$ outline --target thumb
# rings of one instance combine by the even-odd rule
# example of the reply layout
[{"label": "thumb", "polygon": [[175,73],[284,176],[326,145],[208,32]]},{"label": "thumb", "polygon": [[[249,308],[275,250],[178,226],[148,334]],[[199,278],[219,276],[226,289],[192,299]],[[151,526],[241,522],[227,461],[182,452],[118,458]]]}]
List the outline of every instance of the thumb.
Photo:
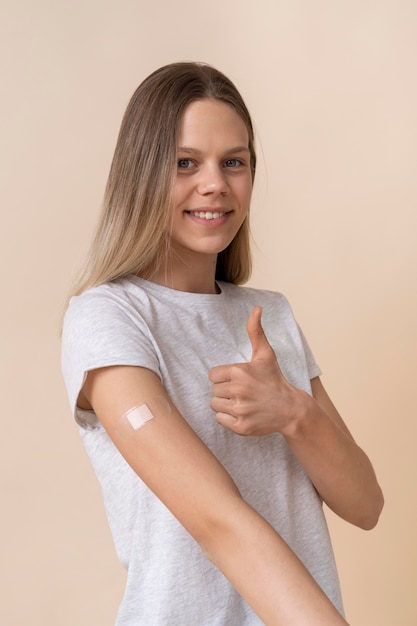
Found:
[{"label": "thumb", "polygon": [[269,357],[272,349],[268,341],[261,324],[262,309],[260,306],[256,306],[250,313],[247,323],[247,331],[252,347],[252,361],[259,359],[265,359]]}]

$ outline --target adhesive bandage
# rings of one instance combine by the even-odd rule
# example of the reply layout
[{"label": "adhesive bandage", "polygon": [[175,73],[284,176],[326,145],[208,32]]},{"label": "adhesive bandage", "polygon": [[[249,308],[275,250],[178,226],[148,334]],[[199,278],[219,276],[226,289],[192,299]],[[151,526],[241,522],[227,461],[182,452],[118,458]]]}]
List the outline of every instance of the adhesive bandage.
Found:
[{"label": "adhesive bandage", "polygon": [[123,417],[125,417],[132,426],[134,430],[137,430],[143,426],[147,422],[154,418],[153,414],[147,405],[148,404],[142,404],[134,407],[125,413]]},{"label": "adhesive bandage", "polygon": [[135,406],[128,410],[122,417],[122,419],[126,419],[130,424],[134,430],[138,430],[149,421],[155,418],[158,414],[169,413],[171,412],[171,408],[169,402],[161,396],[157,396],[148,401],[148,404],[144,403]]}]

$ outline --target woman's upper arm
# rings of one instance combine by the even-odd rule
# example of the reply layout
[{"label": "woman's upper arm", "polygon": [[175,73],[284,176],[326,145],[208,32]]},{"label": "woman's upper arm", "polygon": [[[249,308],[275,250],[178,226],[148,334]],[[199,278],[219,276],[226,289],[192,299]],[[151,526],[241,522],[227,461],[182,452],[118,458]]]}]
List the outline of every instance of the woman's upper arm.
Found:
[{"label": "woman's upper arm", "polygon": [[[137,474],[171,511],[198,542],[204,543],[205,534],[218,520],[216,512],[232,505],[240,496],[235,484],[219,462],[176,409],[157,375],[146,368],[127,366],[113,366],[90,371],[82,391],[82,396],[88,400],[113,442]],[[145,404],[153,417],[139,428],[134,428],[125,415],[132,407]]]}]

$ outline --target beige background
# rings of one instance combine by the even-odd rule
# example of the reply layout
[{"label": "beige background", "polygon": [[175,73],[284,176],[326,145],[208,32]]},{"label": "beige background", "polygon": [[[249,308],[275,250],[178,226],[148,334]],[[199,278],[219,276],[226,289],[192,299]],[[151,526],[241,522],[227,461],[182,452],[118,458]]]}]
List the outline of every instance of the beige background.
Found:
[{"label": "beige background", "polygon": [[133,89],[154,68],[175,60],[205,60],[219,67],[238,84],[254,116],[261,159],[253,210],[256,268],[251,284],[283,291],[289,298],[324,371],[324,382],[357,439],[372,458],[386,496],[386,508],[377,530],[365,533],[329,515],[350,624],[360,626],[417,626],[416,370],[417,162],[417,3],[413,0],[284,0],[187,2],[124,0],[3,0],[0,7],[1,83],[1,354],[2,416],[0,462],[1,497],[0,622],[6,626],[112,626],[125,577],[116,561],[97,486],[70,416],[59,366],[59,330],[61,313],[72,276],[83,259],[95,222],[121,117]]}]

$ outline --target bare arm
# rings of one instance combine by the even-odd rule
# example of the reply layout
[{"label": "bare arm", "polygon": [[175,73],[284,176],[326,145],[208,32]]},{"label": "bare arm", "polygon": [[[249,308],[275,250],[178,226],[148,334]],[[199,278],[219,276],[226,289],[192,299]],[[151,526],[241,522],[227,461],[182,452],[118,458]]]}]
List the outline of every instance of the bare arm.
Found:
[{"label": "bare arm", "polygon": [[319,378],[311,380],[314,400],[309,411],[292,436],[287,439],[291,448],[306,470],[316,488],[330,508],[344,519],[364,529],[371,529],[376,525],[384,502],[382,492],[377,482],[373,468],[367,456],[354,440],[326,392]]},{"label": "bare arm", "polygon": [[[232,479],[171,403],[157,376],[144,368],[119,366],[100,369],[89,373],[80,401],[84,407],[92,406],[115,444],[135,471],[148,486],[165,504],[200,545],[204,553],[226,576],[267,626],[289,626],[304,623],[310,626],[338,626],[346,623],[298,559],[272,527],[242,499]],[[143,402],[150,407],[155,417],[136,431],[123,416],[132,407]],[[155,402],[155,398],[162,398],[164,402]]]},{"label": "bare arm", "polygon": [[213,368],[209,375],[213,388],[212,408],[217,414],[217,421],[238,434],[247,435],[263,435],[278,432],[284,435],[290,447],[304,468],[323,499],[331,509],[344,519],[364,529],[372,528],[376,524],[383,505],[383,497],[370,461],[354,440],[318,378],[312,380],[313,397],[289,384],[281,372],[274,352],[267,340],[260,323],[261,309],[256,306],[248,320],[248,330],[253,350],[252,360],[248,363],[227,365]]}]

